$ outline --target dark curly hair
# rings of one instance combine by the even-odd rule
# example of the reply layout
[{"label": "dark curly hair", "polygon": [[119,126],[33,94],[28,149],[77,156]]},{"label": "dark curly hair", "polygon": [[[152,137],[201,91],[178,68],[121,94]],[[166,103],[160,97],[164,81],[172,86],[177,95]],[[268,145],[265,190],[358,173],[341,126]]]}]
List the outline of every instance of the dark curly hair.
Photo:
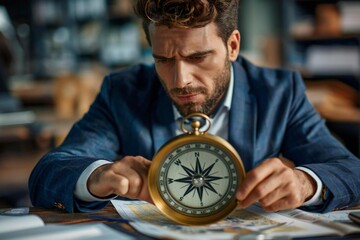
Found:
[{"label": "dark curly hair", "polygon": [[194,28],[203,27],[213,21],[217,26],[219,35],[226,45],[227,40],[231,34],[238,26],[238,16],[239,0],[137,0],[134,8],[135,12],[143,21],[143,28],[150,46],[151,44],[149,34],[149,24],[153,23],[156,25],[164,25],[169,27],[184,28]]}]

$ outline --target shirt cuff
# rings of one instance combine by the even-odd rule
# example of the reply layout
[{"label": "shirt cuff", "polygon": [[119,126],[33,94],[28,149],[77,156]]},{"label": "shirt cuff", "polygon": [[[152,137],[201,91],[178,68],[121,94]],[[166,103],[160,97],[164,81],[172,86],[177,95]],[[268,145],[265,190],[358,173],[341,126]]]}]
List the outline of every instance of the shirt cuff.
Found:
[{"label": "shirt cuff", "polygon": [[319,177],[311,170],[307,168],[303,167],[296,167],[296,169],[300,170],[307,173],[309,175],[316,181],[317,188],[315,193],[313,197],[307,201],[302,204],[302,206],[314,206],[319,205],[323,203],[323,201],[321,197],[322,187],[323,189],[323,184]]},{"label": "shirt cuff", "polygon": [[114,197],[112,194],[110,198],[98,198],[93,195],[88,191],[87,184],[88,179],[93,172],[99,167],[103,165],[112,163],[112,162],[104,160],[98,160],[89,165],[82,173],[79,178],[76,184],[74,192],[75,197],[80,200],[88,202],[99,201],[107,201],[113,199]]}]

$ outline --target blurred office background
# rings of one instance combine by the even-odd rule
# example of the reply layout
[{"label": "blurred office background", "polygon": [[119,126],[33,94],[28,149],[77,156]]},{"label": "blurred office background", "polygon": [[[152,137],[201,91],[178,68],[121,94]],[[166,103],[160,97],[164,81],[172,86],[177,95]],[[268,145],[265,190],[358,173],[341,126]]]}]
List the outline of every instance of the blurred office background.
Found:
[{"label": "blurred office background", "polygon": [[[146,42],[139,21],[134,17],[131,0],[0,0],[0,207],[13,207],[30,206],[27,187],[27,181],[32,168],[44,153],[61,143],[73,123],[86,111],[98,92],[103,77],[107,72],[141,62],[152,63],[151,52]],[[239,25],[242,36],[241,54],[259,65],[271,67],[287,67],[299,71],[306,81],[308,97],[325,120],[331,130],[355,155],[360,156],[359,134],[360,112],[358,108],[359,103],[360,51],[360,1],[340,0],[240,0],[240,14]]]}]

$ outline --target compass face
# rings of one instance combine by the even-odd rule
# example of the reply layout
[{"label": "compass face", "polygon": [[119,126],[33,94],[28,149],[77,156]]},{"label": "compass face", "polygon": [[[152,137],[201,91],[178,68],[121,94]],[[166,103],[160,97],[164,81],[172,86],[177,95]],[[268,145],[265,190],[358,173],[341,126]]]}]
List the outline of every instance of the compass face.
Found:
[{"label": "compass face", "polygon": [[181,145],[167,155],[159,170],[158,185],[160,195],[174,211],[191,216],[204,216],[213,214],[221,210],[228,205],[230,201],[233,201],[238,183],[238,176],[234,162],[227,152],[216,146],[209,143],[198,143],[194,142]]},{"label": "compass face", "polygon": [[212,223],[224,218],[230,214],[237,206],[236,194],[236,190],[241,182],[245,177],[245,172],[240,157],[234,148],[225,140],[216,136],[208,134],[200,135],[183,134],[171,140],[162,147],[155,155],[149,171],[148,182],[149,188],[149,192],[154,203],[162,213],[171,219],[181,224],[194,225],[199,225]]},{"label": "compass face", "polygon": [[[212,124],[209,117],[200,113],[195,113],[187,116],[182,121],[181,128],[184,133],[170,140],[162,146],[154,156],[148,175],[148,185],[151,198],[160,211],[169,218],[181,224],[194,225],[199,225],[212,223],[224,218],[230,214],[237,206],[236,194],[236,190],[240,184],[244,179],[246,174],[241,159],[234,147],[225,140],[217,136],[206,133]],[[208,126],[206,130],[200,131],[202,124],[199,117],[208,122]],[[189,131],[185,126],[185,121],[192,119],[190,124],[194,131]]]}]

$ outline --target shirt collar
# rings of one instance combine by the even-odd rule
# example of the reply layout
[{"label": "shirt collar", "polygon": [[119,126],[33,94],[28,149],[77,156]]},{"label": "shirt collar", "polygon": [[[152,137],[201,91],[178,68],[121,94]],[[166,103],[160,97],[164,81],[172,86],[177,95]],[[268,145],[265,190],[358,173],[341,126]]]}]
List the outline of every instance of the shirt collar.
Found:
[{"label": "shirt collar", "polygon": [[[234,73],[232,64],[231,63],[230,75],[230,79],[229,86],[226,93],[224,100],[225,101],[221,101],[221,106],[218,107],[219,110],[215,113],[217,114],[218,113],[220,109],[225,108],[230,112],[232,99],[233,97],[234,79]],[[172,106],[175,120],[183,118],[182,117],[178,110],[172,102]],[[215,116],[211,117],[214,118],[214,117]]]}]

